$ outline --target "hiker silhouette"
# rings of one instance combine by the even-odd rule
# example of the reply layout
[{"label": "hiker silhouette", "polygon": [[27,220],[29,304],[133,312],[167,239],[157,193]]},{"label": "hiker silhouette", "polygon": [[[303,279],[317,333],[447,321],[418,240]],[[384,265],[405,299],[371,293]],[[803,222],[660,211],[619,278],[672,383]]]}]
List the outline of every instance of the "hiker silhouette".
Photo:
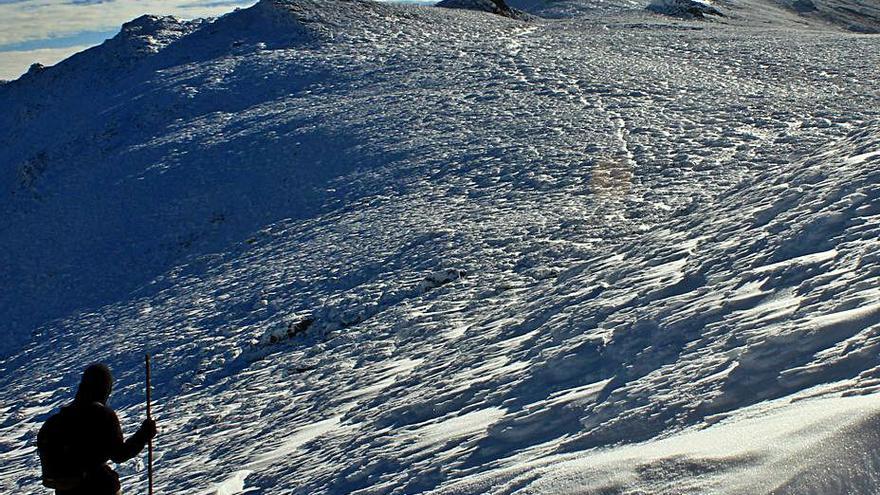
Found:
[{"label": "hiker silhouette", "polygon": [[43,485],[56,490],[56,495],[116,495],[120,493],[119,475],[107,465],[107,461],[121,463],[138,455],[147,443],[156,433],[156,423],[151,419],[145,420],[135,434],[125,440],[116,414],[107,404],[113,385],[112,374],[106,365],[98,363],[86,367],[73,402],[48,419],[38,434],[38,449],[43,470]]}]

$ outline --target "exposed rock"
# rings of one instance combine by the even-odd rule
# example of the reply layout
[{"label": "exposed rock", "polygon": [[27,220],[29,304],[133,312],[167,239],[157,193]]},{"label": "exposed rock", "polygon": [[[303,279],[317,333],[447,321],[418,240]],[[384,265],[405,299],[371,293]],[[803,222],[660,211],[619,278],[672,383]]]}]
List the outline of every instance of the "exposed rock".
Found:
[{"label": "exposed rock", "polygon": [[507,17],[518,19],[524,19],[530,17],[525,12],[512,8],[503,0],[443,0],[437,4],[438,7],[454,9],[472,10],[479,11],[488,12]]},{"label": "exposed rock", "polygon": [[724,17],[723,13],[709,3],[698,0],[655,0],[645,9],[660,14],[686,18],[703,19],[707,15]]}]

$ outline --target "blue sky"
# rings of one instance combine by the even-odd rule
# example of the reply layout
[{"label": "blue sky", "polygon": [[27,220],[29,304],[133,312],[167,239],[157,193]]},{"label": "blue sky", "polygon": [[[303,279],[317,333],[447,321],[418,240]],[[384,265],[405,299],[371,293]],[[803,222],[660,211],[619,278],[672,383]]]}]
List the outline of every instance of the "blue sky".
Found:
[{"label": "blue sky", "polygon": [[77,52],[98,44],[117,33],[122,23],[146,13],[190,18],[221,15],[238,7],[244,7],[254,4],[255,0],[25,0],[0,0],[0,79],[16,79],[34,62],[51,65]]}]

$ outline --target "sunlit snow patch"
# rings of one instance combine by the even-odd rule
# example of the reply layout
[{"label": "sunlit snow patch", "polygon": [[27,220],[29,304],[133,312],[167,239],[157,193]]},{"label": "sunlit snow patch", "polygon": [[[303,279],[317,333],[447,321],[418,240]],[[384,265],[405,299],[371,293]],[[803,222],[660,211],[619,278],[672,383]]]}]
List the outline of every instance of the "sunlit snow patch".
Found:
[{"label": "sunlit snow patch", "polygon": [[422,425],[410,432],[417,446],[422,448],[444,443],[452,439],[469,436],[485,431],[495,422],[506,414],[506,409],[494,407],[483,409],[456,416],[437,422],[429,422]]},{"label": "sunlit snow patch", "polygon": [[213,489],[204,494],[217,495],[236,495],[249,492],[253,490],[245,490],[244,485],[246,478],[253,472],[249,470],[242,470],[235,473],[228,479],[220,483]]},{"label": "sunlit snow patch", "polygon": [[257,488],[245,488],[246,479],[255,472],[265,468],[272,463],[277,462],[292,454],[302,446],[326,433],[337,429],[340,421],[340,416],[337,416],[321,421],[299,429],[283,440],[280,445],[269,452],[256,456],[253,461],[247,464],[246,468],[235,472],[232,476],[208,490],[199,493],[201,495],[237,495],[257,491]]},{"label": "sunlit snow patch", "polygon": [[337,428],[341,418],[337,416],[332,418],[314,423],[298,430],[284,440],[281,445],[269,452],[258,456],[255,459],[249,466],[255,469],[283,458],[289,455],[300,447],[322,435],[331,431]]},{"label": "sunlit snow patch", "polygon": [[[443,487],[435,493],[517,493],[540,494],[573,493],[731,494],[758,493],[793,494],[876,493],[880,483],[875,477],[880,439],[880,395],[848,398],[830,398],[799,402],[785,400],[761,404],[741,411],[710,427],[694,428],[668,438],[614,448],[589,451],[584,453],[548,456],[532,462],[516,463]],[[851,492],[852,487],[863,488]]]}]

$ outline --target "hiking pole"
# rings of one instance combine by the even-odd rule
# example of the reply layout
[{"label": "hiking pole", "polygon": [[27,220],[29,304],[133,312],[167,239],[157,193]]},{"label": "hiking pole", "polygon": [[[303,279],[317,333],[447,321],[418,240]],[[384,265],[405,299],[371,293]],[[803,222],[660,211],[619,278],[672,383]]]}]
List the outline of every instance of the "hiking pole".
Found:
[{"label": "hiking pole", "polygon": [[[151,383],[150,360],[150,356],[148,352],[145,357],[146,371],[146,403],[147,419],[151,419]],[[148,441],[148,495],[153,495],[153,443],[151,437]]]}]

